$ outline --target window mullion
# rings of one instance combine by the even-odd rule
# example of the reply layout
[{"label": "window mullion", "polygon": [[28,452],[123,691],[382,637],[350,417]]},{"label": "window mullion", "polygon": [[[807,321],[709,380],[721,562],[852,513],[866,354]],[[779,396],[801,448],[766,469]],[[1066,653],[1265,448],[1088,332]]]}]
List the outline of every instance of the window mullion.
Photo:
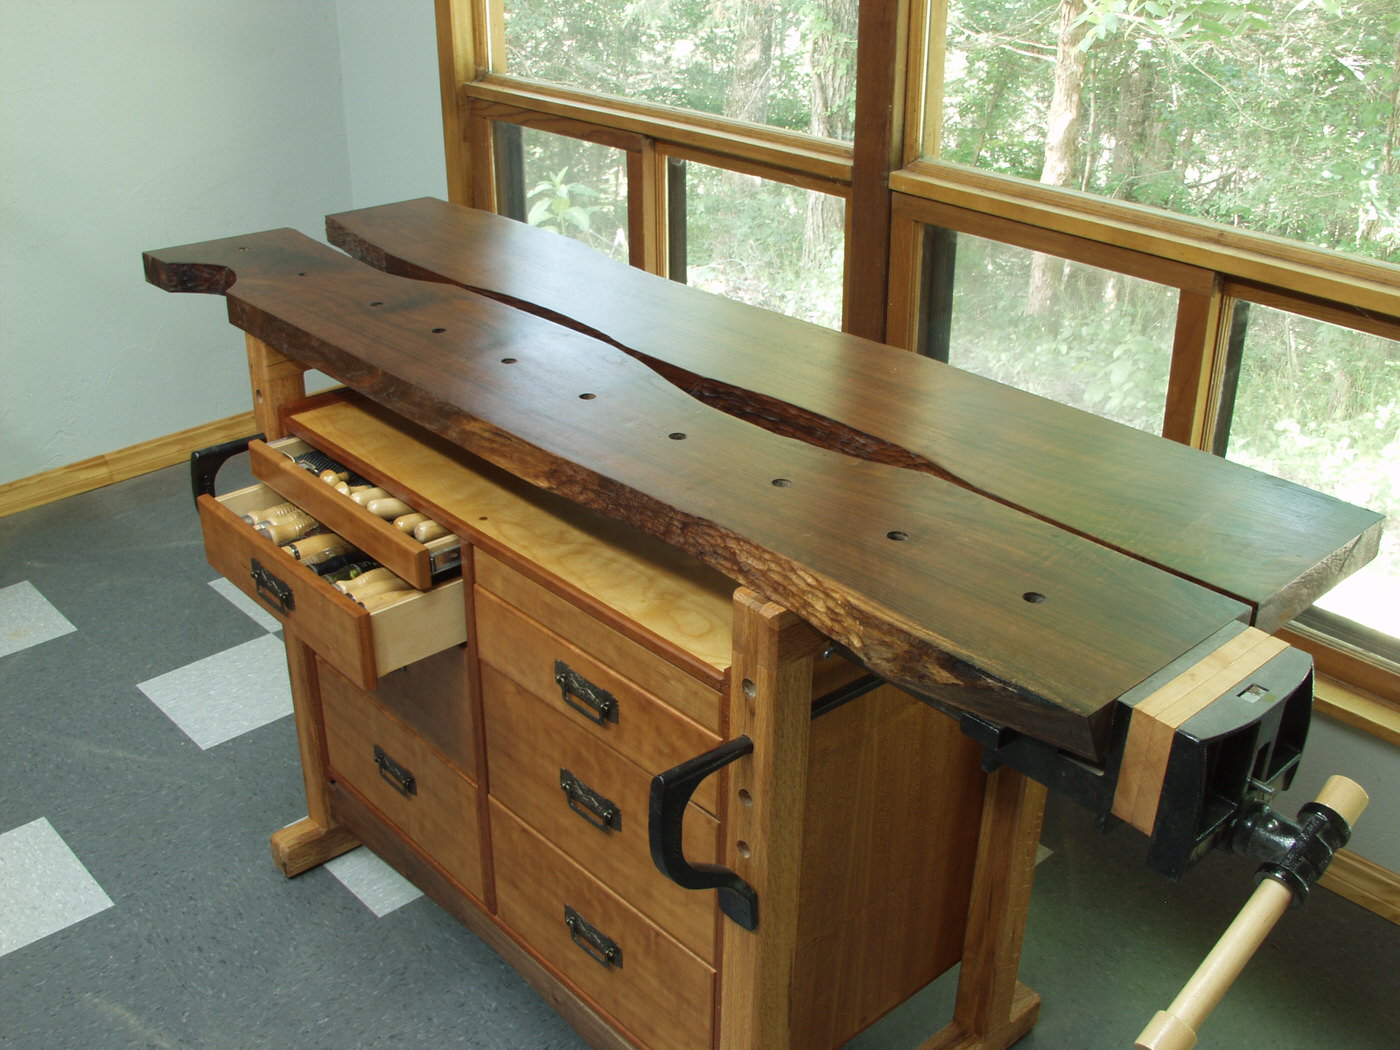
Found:
[{"label": "window mullion", "polygon": [[1218,416],[1217,402],[1229,329],[1230,300],[1224,295],[1222,282],[1216,277],[1209,291],[1183,289],[1179,294],[1178,307],[1162,436],[1203,450],[1210,448]]},{"label": "window mullion", "polygon": [[654,142],[647,138],[638,149],[627,151],[629,259],[631,265],[655,274],[665,274],[667,217],[666,212],[666,159],[658,151]]}]

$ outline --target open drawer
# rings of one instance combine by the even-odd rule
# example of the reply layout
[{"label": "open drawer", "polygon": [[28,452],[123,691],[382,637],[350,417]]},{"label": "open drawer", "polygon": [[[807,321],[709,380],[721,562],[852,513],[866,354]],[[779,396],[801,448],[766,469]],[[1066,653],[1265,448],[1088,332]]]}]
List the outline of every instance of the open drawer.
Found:
[{"label": "open drawer", "polygon": [[[342,536],[417,589],[426,590],[432,586],[433,575],[460,564],[460,539],[450,534],[424,544],[339,492],[296,463],[292,457],[317,451],[300,438],[288,438],[267,444],[256,439],[249,444],[250,467],[255,477],[264,482],[284,498],[300,507],[332,531]],[[392,481],[384,482],[376,478],[373,483],[392,493]]]},{"label": "open drawer", "polygon": [[466,641],[465,606],[460,576],[375,612],[366,610],[253,529],[241,516],[253,510],[286,501],[283,495],[260,483],[222,496],[199,496],[198,505],[207,556],[213,567],[280,620],[348,678],[366,690],[375,689],[379,676]]}]

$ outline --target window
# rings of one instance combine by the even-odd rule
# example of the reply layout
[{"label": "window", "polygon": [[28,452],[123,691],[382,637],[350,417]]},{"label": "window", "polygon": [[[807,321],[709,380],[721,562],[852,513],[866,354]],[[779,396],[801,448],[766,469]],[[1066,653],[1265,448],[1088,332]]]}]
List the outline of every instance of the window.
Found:
[{"label": "window", "polygon": [[848,141],[853,131],[856,0],[818,0],[814,4],[772,0],[737,0],[731,3],[704,3],[686,0],[504,0],[505,71],[522,77]]},{"label": "window", "polygon": [[[633,265],[832,325],[839,280],[847,329],[927,353],[1279,474],[1312,465],[1301,481],[1393,513],[1400,325],[1400,44],[1393,0],[947,0],[691,3],[682,0],[437,0],[443,34],[449,182],[455,199],[547,222],[541,199],[586,203],[589,231],[618,252],[623,225]],[[1343,589],[1312,615],[1307,644],[1331,672],[1376,694],[1400,695],[1394,623],[1348,606]],[[1390,572],[1400,524],[1392,524],[1376,574]],[[830,264],[796,277],[789,264],[798,255]],[[514,146],[498,130],[509,125],[528,130]],[[523,149],[514,175],[501,154]]]},{"label": "window", "polygon": [[1400,262],[1400,147],[1395,112],[1400,85],[1394,0],[998,0],[950,0],[942,62],[941,138],[925,145],[944,160],[1281,236]]},{"label": "window", "polygon": [[629,247],[626,161],[620,149],[505,123],[497,125],[498,211],[529,224],[579,240],[613,258],[627,262]]},{"label": "window", "polygon": [[925,302],[922,352],[984,376],[1155,434],[1162,431],[1178,297],[1176,290],[1116,272],[937,227],[925,229]]},{"label": "window", "polygon": [[684,165],[684,201],[685,259],[683,272],[673,263],[671,276],[699,288],[834,328],[840,326],[844,248],[844,203],[841,198],[691,161]]},{"label": "window", "polygon": [[[1218,447],[1228,458],[1385,514],[1400,522],[1400,343],[1258,304],[1236,306],[1248,320],[1241,325],[1237,381],[1227,433],[1221,433]],[[1392,526],[1384,537],[1376,560],[1318,600],[1317,609],[1383,635],[1400,639],[1400,530]],[[1325,629],[1329,621],[1320,617],[1317,623]]]}]

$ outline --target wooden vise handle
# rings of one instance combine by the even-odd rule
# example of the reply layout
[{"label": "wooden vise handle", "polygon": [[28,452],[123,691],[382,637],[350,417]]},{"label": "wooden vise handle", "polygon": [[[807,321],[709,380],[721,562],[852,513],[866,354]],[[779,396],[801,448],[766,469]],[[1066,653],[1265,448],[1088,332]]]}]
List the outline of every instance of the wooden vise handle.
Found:
[{"label": "wooden vise handle", "polygon": [[[1157,1013],[1135,1042],[1136,1050],[1190,1050],[1197,1044],[1197,1031],[1293,901],[1291,890],[1276,879],[1264,878],[1252,895],[1168,1009]],[[1369,802],[1368,794],[1355,782],[1343,776],[1332,776],[1314,801],[1334,811],[1351,827]]]}]

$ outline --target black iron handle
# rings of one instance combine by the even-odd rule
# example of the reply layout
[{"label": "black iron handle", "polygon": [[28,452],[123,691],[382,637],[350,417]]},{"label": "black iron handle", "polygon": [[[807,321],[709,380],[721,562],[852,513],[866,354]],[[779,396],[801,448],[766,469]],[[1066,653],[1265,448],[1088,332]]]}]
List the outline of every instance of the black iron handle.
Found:
[{"label": "black iron handle", "polygon": [[381,777],[404,797],[416,796],[416,779],[412,773],[393,759],[378,745],[373,745],[374,760]]},{"label": "black iron handle", "polygon": [[605,967],[615,967],[621,969],[623,965],[623,954],[620,946],[587,921],[572,907],[564,905],[564,921],[572,940],[591,957]]},{"label": "black iron handle", "polygon": [[295,608],[295,595],[291,587],[260,563],[258,559],[250,559],[250,576],[254,583],[257,595],[276,611],[283,613],[291,613]]},{"label": "black iron handle", "polygon": [[591,825],[604,832],[621,831],[621,811],[617,804],[600,795],[567,769],[561,768],[559,772],[560,784],[570,808]]},{"label": "black iron handle", "polygon": [[599,726],[605,726],[608,722],[617,723],[619,719],[619,702],[608,692],[593,684],[561,660],[556,660],[554,664],[555,680],[560,687],[563,702]]},{"label": "black iron handle", "polygon": [[685,810],[694,792],[702,781],[728,764],[753,751],[753,741],[747,736],[740,736],[652,778],[649,801],[649,836],[652,859],[660,872],[676,884],[688,889],[717,889],[721,911],[746,930],[757,930],[758,902],[755,890],[736,873],[719,865],[689,863],[683,854],[683,822]]},{"label": "black iron handle", "polygon": [[264,439],[260,433],[251,436],[200,449],[191,453],[190,460],[191,485],[193,498],[197,501],[200,495],[214,495],[217,473],[227,460],[246,451],[251,441]]}]

